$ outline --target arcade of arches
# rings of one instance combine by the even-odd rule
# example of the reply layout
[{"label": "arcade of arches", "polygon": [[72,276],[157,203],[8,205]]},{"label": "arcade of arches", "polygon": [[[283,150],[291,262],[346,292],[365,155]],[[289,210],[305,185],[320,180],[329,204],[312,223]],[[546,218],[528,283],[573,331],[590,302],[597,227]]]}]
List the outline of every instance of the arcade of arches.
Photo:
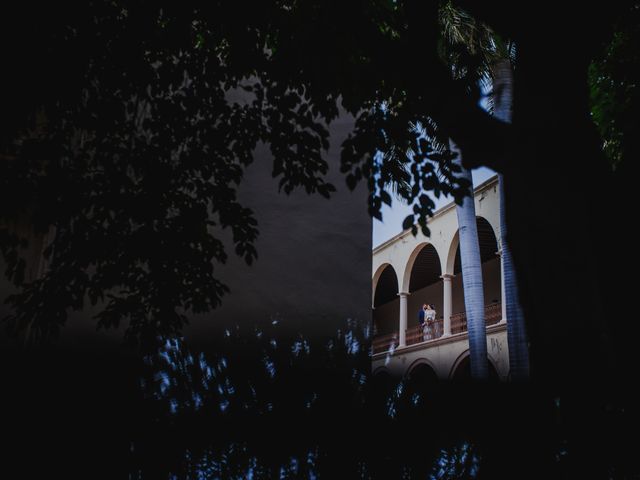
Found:
[{"label": "arcade of arches", "polygon": [[[386,371],[396,374],[408,374],[411,365],[418,361],[430,367],[437,378],[462,378],[468,355],[468,342],[456,212],[455,205],[451,204],[437,211],[429,223],[431,238],[419,234],[415,237],[407,230],[375,248],[373,252],[373,276],[372,283],[374,340],[373,345],[373,371]],[[496,176],[475,189],[474,195],[481,257],[490,370],[500,379],[508,376],[508,356],[506,340],[506,317],[502,304],[502,281],[499,233],[499,196]],[[418,323],[418,314],[424,303],[433,305],[436,312],[436,321],[423,332]]]}]

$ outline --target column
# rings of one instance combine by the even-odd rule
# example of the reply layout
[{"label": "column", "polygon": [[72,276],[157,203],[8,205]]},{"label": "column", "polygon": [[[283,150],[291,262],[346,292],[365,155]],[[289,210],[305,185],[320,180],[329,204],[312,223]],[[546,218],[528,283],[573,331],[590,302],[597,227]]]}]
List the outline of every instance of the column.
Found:
[{"label": "column", "polygon": [[443,336],[447,336],[451,335],[451,325],[452,303],[452,278],[455,276],[451,274],[445,274],[441,276],[443,283]]},{"label": "column", "polygon": [[376,307],[372,306],[372,334],[374,338],[377,334],[377,325],[375,319],[375,308]]},{"label": "column", "polygon": [[502,252],[502,248],[496,253],[500,258],[501,285],[501,306],[502,314],[501,312],[502,317],[499,323],[501,324],[506,323],[507,317],[506,312],[507,314],[506,288],[505,290],[505,277],[504,264]]},{"label": "column", "polygon": [[399,326],[399,347],[402,347],[406,346],[406,340],[407,318],[407,298],[409,294],[407,291],[398,293],[400,299]]}]

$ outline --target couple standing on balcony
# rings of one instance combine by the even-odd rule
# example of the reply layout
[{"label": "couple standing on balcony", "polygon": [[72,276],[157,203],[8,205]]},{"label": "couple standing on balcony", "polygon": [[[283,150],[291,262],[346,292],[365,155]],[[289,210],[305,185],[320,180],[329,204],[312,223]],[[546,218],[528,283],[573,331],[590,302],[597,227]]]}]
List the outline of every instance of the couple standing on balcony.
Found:
[{"label": "couple standing on balcony", "polygon": [[423,332],[423,341],[426,341],[435,338],[435,326],[436,312],[433,304],[428,304],[424,303],[422,308],[419,312],[419,323],[421,328]]}]

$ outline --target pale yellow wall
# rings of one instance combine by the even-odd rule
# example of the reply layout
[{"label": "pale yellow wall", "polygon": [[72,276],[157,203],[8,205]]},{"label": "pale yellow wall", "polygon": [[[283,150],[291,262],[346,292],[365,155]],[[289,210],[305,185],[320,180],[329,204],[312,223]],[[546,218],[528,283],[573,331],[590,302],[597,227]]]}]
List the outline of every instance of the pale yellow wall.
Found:
[{"label": "pale yellow wall", "polygon": [[442,281],[428,286],[411,293],[408,299],[408,328],[418,325],[418,313],[424,303],[434,303],[438,318],[442,314],[443,292]]},{"label": "pale yellow wall", "polygon": [[[423,344],[412,345],[403,349],[396,349],[393,354],[383,353],[374,355],[372,362],[372,370],[374,374],[382,369],[396,376],[401,376],[409,372],[412,367],[420,363],[426,363],[433,368],[440,380],[449,380],[457,366],[464,357],[468,355],[468,337],[466,333],[462,333]],[[487,348],[488,356],[501,379],[505,380],[509,372],[506,324],[498,324],[487,328]]]},{"label": "pale yellow wall", "polygon": [[376,335],[382,335],[398,331],[399,299],[396,299],[388,303],[376,307],[373,313],[373,316],[376,327]]},{"label": "pale yellow wall", "polygon": [[501,269],[500,260],[497,256],[496,258],[484,263],[482,267],[483,273],[483,278],[484,296],[485,304],[493,303],[493,299],[501,303]]}]

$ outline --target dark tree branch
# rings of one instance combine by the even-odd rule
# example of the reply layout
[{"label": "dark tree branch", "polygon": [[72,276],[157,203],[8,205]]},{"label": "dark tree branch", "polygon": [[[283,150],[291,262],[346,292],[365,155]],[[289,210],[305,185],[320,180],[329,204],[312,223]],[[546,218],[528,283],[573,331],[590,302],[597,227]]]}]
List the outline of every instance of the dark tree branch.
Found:
[{"label": "dark tree branch", "polygon": [[473,104],[460,93],[454,93],[456,89],[452,88],[449,92],[442,96],[433,110],[433,116],[440,128],[452,138],[459,147],[463,155],[463,163],[465,168],[472,169],[485,166],[499,172],[503,171],[509,155],[512,133],[511,126],[495,119],[479,107]]},{"label": "dark tree branch", "polygon": [[531,25],[531,10],[542,10],[549,16],[547,9],[532,8],[527,9],[525,5],[505,0],[495,0],[491,1],[477,2],[466,0],[453,0],[453,4],[458,8],[465,10],[478,20],[490,26],[496,32],[508,38],[515,39],[528,27]]},{"label": "dark tree branch", "polygon": [[[437,11],[437,2],[428,2],[417,0],[407,0],[408,44],[409,58],[420,59],[417,65],[411,65],[412,70],[408,75],[412,96],[411,101],[417,111],[427,112],[436,122],[440,131],[454,140],[463,153],[464,167],[470,169],[486,166],[498,172],[503,171],[509,148],[512,128],[508,125],[494,118],[479,106],[477,100],[465,88],[463,84],[454,80],[450,67],[444,64],[437,56],[437,33],[439,28]],[[425,59],[425,51],[429,56]]]}]

